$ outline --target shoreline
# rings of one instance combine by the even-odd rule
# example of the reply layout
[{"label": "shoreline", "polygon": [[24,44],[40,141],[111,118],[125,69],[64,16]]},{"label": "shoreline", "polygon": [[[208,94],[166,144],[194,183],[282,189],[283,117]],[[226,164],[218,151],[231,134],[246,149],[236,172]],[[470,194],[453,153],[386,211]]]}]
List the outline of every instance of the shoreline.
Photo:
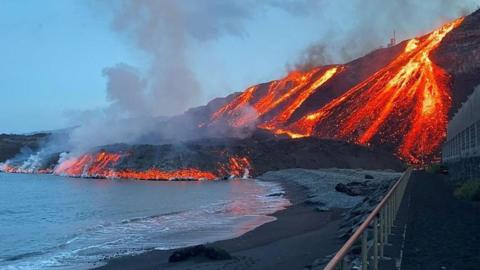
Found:
[{"label": "shoreline", "polygon": [[214,242],[206,245],[223,249],[230,253],[234,259],[221,261],[214,261],[203,258],[193,258],[184,262],[168,263],[168,257],[177,249],[167,250],[152,250],[136,255],[128,255],[107,259],[98,263],[107,263],[98,267],[94,265],[91,269],[107,270],[114,269],[170,269],[174,270],[193,269],[272,269],[279,270],[302,269],[309,266],[318,258],[323,258],[334,253],[342,244],[337,235],[343,210],[338,209],[322,212],[316,210],[314,206],[304,202],[308,199],[307,188],[296,183],[277,180],[263,180],[258,181],[274,182],[282,186],[286,197],[292,205],[271,215],[277,219],[258,227],[236,238]]}]

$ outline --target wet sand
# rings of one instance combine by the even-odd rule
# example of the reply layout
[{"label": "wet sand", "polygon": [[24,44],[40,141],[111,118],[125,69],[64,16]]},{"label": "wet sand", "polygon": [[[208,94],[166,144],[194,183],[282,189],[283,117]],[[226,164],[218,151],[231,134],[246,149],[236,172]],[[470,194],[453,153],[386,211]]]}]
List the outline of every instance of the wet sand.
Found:
[{"label": "wet sand", "polygon": [[111,259],[105,265],[98,268],[103,270],[114,269],[170,269],[175,270],[198,269],[237,269],[266,270],[270,269],[283,270],[302,269],[309,266],[318,258],[323,258],[334,253],[343,243],[336,237],[341,217],[342,210],[334,210],[323,212],[315,211],[315,206],[306,204],[307,193],[304,187],[294,183],[287,183],[282,181],[281,183],[285,189],[287,198],[292,202],[292,206],[273,215],[277,220],[263,225],[237,238],[213,243],[207,245],[224,249],[232,255],[233,259],[222,261],[213,261],[205,259],[195,258],[183,262],[169,263],[168,258],[174,251],[149,251],[139,255],[127,256]]}]

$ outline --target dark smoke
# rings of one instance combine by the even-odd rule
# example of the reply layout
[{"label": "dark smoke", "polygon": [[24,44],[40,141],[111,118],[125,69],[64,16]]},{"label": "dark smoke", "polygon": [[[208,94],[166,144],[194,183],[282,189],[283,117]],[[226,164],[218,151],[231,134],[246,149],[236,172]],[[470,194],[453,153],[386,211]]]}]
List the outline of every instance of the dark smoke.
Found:
[{"label": "dark smoke", "polygon": [[291,66],[287,66],[287,70],[300,70],[304,71],[309,70],[317,66],[321,66],[335,63],[334,62],[333,57],[330,53],[326,45],[319,43],[317,44],[313,44],[306,48],[301,54],[299,58],[297,63],[296,63]]}]

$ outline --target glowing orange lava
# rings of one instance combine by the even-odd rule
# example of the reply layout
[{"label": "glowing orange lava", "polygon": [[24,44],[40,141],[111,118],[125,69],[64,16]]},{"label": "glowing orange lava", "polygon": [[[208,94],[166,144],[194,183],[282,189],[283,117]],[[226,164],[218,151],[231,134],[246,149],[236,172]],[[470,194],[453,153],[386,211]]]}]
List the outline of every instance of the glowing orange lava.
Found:
[{"label": "glowing orange lava", "polygon": [[227,174],[232,176],[239,177],[243,176],[246,170],[251,168],[249,160],[245,157],[230,157],[228,164],[220,164],[215,172],[206,171],[195,168],[181,168],[173,170],[164,170],[157,168],[151,168],[141,171],[130,169],[117,169],[118,163],[125,154],[119,153],[113,153],[102,151],[97,153],[89,153],[74,157],[69,158],[60,162],[54,170],[55,174],[68,176],[79,177],[112,178],[126,178],[148,180],[171,180],[175,179],[202,180],[213,180]]},{"label": "glowing orange lava", "polygon": [[218,176],[211,172],[203,171],[193,168],[184,168],[176,170],[170,171],[166,171],[155,168],[153,168],[143,171],[138,171],[127,169],[113,172],[109,175],[105,177],[110,178],[127,178],[131,179],[154,180],[162,180],[183,179],[203,180],[202,179],[208,180],[212,180],[218,178]]},{"label": "glowing orange lava", "polygon": [[[276,112],[276,117],[267,122],[262,123],[259,127],[269,129],[275,129],[278,125],[286,122],[300,105],[323,84],[335,75],[341,68],[337,66],[324,70],[320,68],[315,68],[307,72],[293,71],[284,78],[280,80],[274,81],[268,84],[268,89],[262,89],[262,86],[258,85],[249,88],[231,102],[226,104],[211,116],[212,124],[223,119],[232,127],[242,127],[253,123],[267,114],[275,110],[280,110],[280,113]],[[262,91],[267,91],[264,93],[259,93]]]},{"label": "glowing orange lava", "polygon": [[229,158],[229,163],[227,167],[220,165],[219,167],[219,171],[223,172],[223,174],[228,173],[229,175],[233,175],[239,177],[243,177],[246,173],[248,177],[248,174],[252,167],[249,160],[245,157],[238,157],[234,156]]},{"label": "glowing orange lava", "polygon": [[296,134],[286,131],[285,131],[279,127],[284,126],[293,114],[314,92],[326,82],[332,78],[335,74],[343,69],[342,67],[337,67],[337,66],[329,69],[324,72],[319,78],[314,81],[307,87],[300,92],[298,96],[289,103],[283,110],[276,114],[276,116],[263,124],[259,125],[260,128],[264,128],[272,131],[277,134],[286,133],[293,137],[297,137]]},{"label": "glowing orange lava", "polygon": [[429,57],[432,51],[437,48],[444,37],[462,22],[461,18],[443,26],[425,37],[410,40],[406,45],[403,52],[393,61],[370,77],[317,111],[306,115],[287,129],[291,132],[308,136],[312,135],[353,141],[362,144],[368,144],[374,141],[381,144],[387,142],[396,144],[398,154],[413,164],[420,164],[431,158],[433,154],[438,148],[446,135],[447,117],[451,102],[448,84],[448,74],[432,62]]},{"label": "glowing orange lava", "polygon": [[[267,91],[260,92],[262,85],[252,87],[232,102],[227,104],[212,117],[213,122],[218,119],[226,118],[228,123],[235,123],[235,128],[258,118],[257,127],[269,130],[276,134],[286,134],[293,138],[312,136],[344,140],[366,145],[386,145],[411,164],[421,164],[435,159],[441,143],[445,136],[451,102],[448,84],[449,80],[448,74],[430,59],[431,53],[439,46],[446,35],[462,23],[463,17],[443,26],[431,33],[419,38],[412,39],[405,43],[403,50],[395,59],[366,79],[346,91],[338,89],[342,94],[321,107],[302,115],[293,122],[292,116],[315,91],[320,91],[331,78],[344,70],[344,66],[334,66],[320,71],[318,67],[308,72],[293,72],[283,79],[269,84]],[[242,118],[238,111],[241,106],[252,108],[256,114],[248,119]]]},{"label": "glowing orange lava", "polygon": [[0,172],[10,173],[29,174],[35,173],[40,174],[49,174],[53,173],[53,170],[51,169],[33,169],[29,168],[27,169],[20,167],[15,166],[8,164],[0,164]]},{"label": "glowing orange lava", "polygon": [[54,171],[55,174],[62,175],[84,177],[107,177],[114,173],[113,172],[112,168],[120,159],[122,155],[115,153],[109,153],[102,151],[98,153],[92,153],[84,154],[78,157],[69,158],[60,162],[57,166]]}]

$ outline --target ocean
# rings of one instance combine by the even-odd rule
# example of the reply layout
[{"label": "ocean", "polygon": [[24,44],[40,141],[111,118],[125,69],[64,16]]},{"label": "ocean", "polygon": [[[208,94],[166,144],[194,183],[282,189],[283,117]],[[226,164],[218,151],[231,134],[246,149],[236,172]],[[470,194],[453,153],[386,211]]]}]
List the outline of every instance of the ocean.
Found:
[{"label": "ocean", "polygon": [[177,182],[72,178],[49,175],[7,174],[0,173],[0,269],[89,269],[103,258],[119,255],[135,254],[150,249],[168,249],[210,242],[237,237],[265,223],[276,219],[269,215],[290,205],[289,201],[283,197],[267,195],[283,191],[278,184],[250,179],[204,182]]}]

